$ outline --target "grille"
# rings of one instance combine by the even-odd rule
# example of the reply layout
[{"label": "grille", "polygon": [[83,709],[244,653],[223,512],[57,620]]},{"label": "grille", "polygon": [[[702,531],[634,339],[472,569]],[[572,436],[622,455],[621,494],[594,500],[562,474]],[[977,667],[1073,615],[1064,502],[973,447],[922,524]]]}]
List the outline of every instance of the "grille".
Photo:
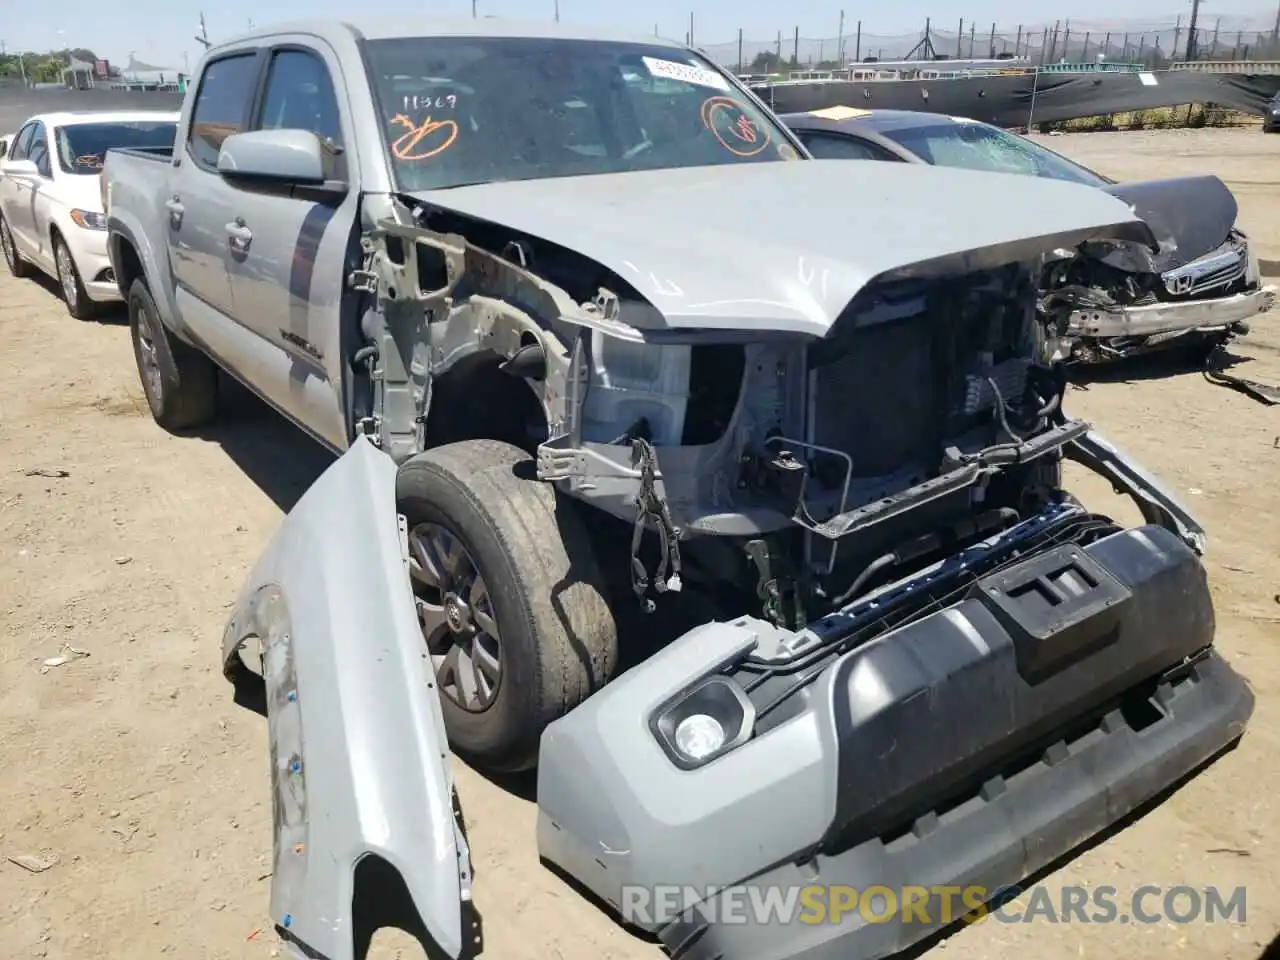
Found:
[{"label": "grille", "polygon": [[1163,274],[1162,279],[1168,291],[1172,296],[1190,298],[1203,298],[1215,292],[1222,293],[1246,276],[1248,265],[1248,257],[1246,248],[1229,245],[1215,253]]}]

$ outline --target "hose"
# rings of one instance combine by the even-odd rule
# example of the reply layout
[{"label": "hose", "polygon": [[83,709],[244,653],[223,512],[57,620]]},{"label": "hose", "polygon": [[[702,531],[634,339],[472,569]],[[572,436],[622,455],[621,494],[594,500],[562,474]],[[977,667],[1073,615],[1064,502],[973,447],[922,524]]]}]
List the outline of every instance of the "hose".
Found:
[{"label": "hose", "polygon": [[[878,557],[867,565],[848,588],[832,601],[833,608],[839,608],[858,595],[870,580],[877,574],[888,568],[917,558],[942,547],[945,540],[940,532],[933,532],[908,541],[889,552]],[[1021,518],[1014,508],[1005,507],[994,509],[963,519],[945,529],[953,539],[965,539],[982,534],[997,527],[1002,528]]]}]

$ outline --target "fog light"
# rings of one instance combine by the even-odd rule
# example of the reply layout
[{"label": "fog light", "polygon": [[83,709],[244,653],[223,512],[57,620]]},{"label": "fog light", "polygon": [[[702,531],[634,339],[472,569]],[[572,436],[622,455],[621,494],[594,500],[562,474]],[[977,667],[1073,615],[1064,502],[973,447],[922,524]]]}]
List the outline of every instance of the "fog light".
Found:
[{"label": "fog light", "polygon": [[680,751],[692,760],[702,760],[719,750],[724,744],[726,738],[723,726],[715,718],[705,714],[694,714],[685,718],[677,725],[674,735],[675,744]]},{"label": "fog light", "polygon": [[651,715],[648,721],[651,731],[672,763],[680,769],[693,770],[717,759],[749,740],[754,730],[755,708],[748,696],[734,680],[722,675],[712,675],[701,679],[676,695]]}]

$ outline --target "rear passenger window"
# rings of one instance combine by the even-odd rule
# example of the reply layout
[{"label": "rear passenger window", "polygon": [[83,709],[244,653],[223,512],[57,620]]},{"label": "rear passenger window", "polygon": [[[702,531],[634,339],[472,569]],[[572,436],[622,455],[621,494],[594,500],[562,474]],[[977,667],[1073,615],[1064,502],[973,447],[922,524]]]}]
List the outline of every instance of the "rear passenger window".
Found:
[{"label": "rear passenger window", "polygon": [[228,135],[244,131],[257,78],[257,54],[252,52],[224,58],[209,64],[202,76],[193,111],[188,139],[188,150],[196,161],[207,166],[215,166],[222,143]]},{"label": "rear passenger window", "polygon": [[338,147],[344,145],[334,89],[327,67],[318,55],[300,50],[282,50],[273,54],[257,129],[298,129],[311,131]]}]

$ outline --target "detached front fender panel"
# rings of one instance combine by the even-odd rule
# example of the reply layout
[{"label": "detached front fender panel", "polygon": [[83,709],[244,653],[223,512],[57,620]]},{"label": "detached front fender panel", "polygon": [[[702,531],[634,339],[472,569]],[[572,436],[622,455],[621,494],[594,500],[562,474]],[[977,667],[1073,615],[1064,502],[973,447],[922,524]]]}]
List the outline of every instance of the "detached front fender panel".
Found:
[{"label": "detached front fender panel", "polygon": [[459,958],[468,953],[463,920],[470,898],[469,854],[455,816],[447,743],[434,682],[414,611],[403,538],[394,502],[395,464],[363,438],[325,472],[289,514],[250,577],[222,640],[222,663],[229,676],[239,672],[241,647],[254,640],[261,644],[271,747],[274,824],[274,867],[270,913],[297,957],[351,960],[373,931],[356,929],[356,866],[371,856],[397,871],[437,955]]}]

